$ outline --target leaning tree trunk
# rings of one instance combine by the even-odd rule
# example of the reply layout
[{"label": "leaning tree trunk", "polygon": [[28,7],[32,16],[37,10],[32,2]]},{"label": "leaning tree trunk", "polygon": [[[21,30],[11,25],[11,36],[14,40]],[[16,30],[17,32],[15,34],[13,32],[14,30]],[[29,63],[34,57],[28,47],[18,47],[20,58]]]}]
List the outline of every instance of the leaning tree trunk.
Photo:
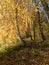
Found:
[{"label": "leaning tree trunk", "polygon": [[39,7],[37,13],[37,14],[39,26],[40,31],[42,39],[45,40],[46,40],[45,36],[44,36],[42,27],[40,17]]},{"label": "leaning tree trunk", "polygon": [[25,45],[25,43],[21,36],[18,24],[18,9],[16,7],[16,28],[17,26],[18,35],[22,44]]},{"label": "leaning tree trunk", "polygon": [[38,0],[38,2],[37,4],[37,0],[35,0],[35,2],[37,9],[37,16],[39,27],[41,36],[44,42],[44,40],[46,40],[45,36],[44,36],[42,27],[40,17],[39,6],[38,5],[40,1],[41,1],[43,0]]},{"label": "leaning tree trunk", "polygon": [[48,23],[49,21],[49,8],[46,2],[44,1],[46,0],[41,0],[41,2],[47,15]]}]

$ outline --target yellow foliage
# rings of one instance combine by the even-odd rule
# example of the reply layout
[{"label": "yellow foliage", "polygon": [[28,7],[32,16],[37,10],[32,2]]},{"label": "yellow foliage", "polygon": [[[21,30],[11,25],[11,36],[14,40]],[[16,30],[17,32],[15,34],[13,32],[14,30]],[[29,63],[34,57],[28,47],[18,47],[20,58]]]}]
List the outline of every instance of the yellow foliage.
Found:
[{"label": "yellow foliage", "polygon": [[[31,24],[30,25],[30,29],[33,22],[31,19],[31,15],[32,16],[35,16],[31,14],[33,13],[29,14],[28,15],[28,10],[27,6],[25,6],[25,4],[22,0],[22,3],[20,4],[14,2],[16,1],[12,0],[0,0],[0,41],[1,47],[4,42],[5,45],[3,46],[8,45],[6,46],[11,45],[13,44],[11,43],[15,44],[13,42],[17,41],[18,37],[19,38],[17,34],[18,32],[17,33],[16,20],[16,7],[18,10],[17,14],[18,12],[18,23],[20,30],[22,36],[25,36],[26,35],[27,27],[28,26],[27,23]],[[24,6],[22,6],[23,4],[24,4]],[[26,4],[27,4],[27,3],[26,2]],[[34,17],[34,18],[35,18],[36,17]],[[2,43],[2,44],[1,45],[1,43]],[[7,43],[8,43],[8,44],[7,45]]]},{"label": "yellow foliage", "polygon": [[[6,43],[4,44],[8,43],[12,43],[14,39],[15,42],[17,37],[15,30],[16,32],[15,19],[15,5],[14,0],[0,0],[0,43]],[[1,45],[2,47],[2,44]]]}]

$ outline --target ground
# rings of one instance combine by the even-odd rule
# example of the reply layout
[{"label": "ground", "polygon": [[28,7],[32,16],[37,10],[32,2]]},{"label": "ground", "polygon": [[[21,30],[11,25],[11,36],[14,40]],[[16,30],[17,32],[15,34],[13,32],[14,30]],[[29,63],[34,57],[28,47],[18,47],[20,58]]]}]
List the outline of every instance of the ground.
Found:
[{"label": "ground", "polygon": [[33,45],[31,47],[27,46],[26,47],[20,46],[17,48],[16,47],[12,49],[8,49],[7,51],[9,52],[4,53],[0,53],[0,65],[49,65],[49,43],[44,42],[40,42],[38,43],[32,43]]}]

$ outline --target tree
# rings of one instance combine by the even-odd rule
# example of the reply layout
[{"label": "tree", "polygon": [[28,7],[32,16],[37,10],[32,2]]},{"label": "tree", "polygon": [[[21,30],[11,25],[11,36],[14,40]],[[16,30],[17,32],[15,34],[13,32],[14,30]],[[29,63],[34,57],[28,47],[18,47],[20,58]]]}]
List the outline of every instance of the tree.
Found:
[{"label": "tree", "polygon": [[31,38],[31,40],[33,40],[32,37],[31,32],[30,25],[31,24],[27,23],[27,29],[26,36]]},{"label": "tree", "polygon": [[44,12],[45,12],[48,23],[49,23],[49,12],[48,14],[49,8],[45,0],[40,0],[44,8]]},{"label": "tree", "polygon": [[[37,8],[37,15],[39,26],[40,31],[42,39],[45,40],[46,40],[45,36],[44,36],[42,27],[41,23],[40,16],[39,8]],[[38,6],[37,5],[37,7],[38,7]]]},{"label": "tree", "polygon": [[16,7],[16,25],[19,37],[22,44],[25,45],[25,41],[22,39],[19,28],[18,21],[18,9]]}]

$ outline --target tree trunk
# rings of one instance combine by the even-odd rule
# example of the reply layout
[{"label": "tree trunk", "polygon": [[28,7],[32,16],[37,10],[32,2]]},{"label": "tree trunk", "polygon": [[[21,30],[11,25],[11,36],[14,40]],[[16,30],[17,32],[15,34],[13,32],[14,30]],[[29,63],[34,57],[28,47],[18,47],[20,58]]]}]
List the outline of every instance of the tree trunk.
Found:
[{"label": "tree trunk", "polygon": [[46,0],[41,0],[41,2],[43,6],[46,11],[49,11],[49,8],[46,2],[44,1]]},{"label": "tree trunk", "polygon": [[41,0],[41,2],[48,16],[49,19],[49,13],[48,15],[49,8],[45,1],[46,0]]},{"label": "tree trunk", "polygon": [[[37,8],[37,15],[38,22],[41,35],[41,36],[44,42],[44,40],[46,40],[45,36],[44,36],[42,27],[40,19],[40,15],[39,8]],[[42,3],[42,0],[38,0],[38,2],[37,4],[37,0],[35,0],[35,2],[37,6],[35,7],[38,7],[39,2],[41,1]]]},{"label": "tree trunk", "polygon": [[40,31],[42,39],[45,40],[46,40],[45,36],[44,36],[42,27],[40,19],[40,15],[39,10],[38,8],[37,14],[39,26]]},{"label": "tree trunk", "polygon": [[26,34],[28,34],[26,36],[31,38],[32,41],[31,29],[30,30],[30,25],[31,24],[27,23],[28,26]]},{"label": "tree trunk", "polygon": [[33,26],[34,38],[34,42],[35,40],[35,22],[34,20]]},{"label": "tree trunk", "polygon": [[16,7],[16,25],[19,37],[22,44],[25,45],[25,43],[21,36],[18,24],[18,17],[17,19],[18,16],[17,15],[18,11]]}]

